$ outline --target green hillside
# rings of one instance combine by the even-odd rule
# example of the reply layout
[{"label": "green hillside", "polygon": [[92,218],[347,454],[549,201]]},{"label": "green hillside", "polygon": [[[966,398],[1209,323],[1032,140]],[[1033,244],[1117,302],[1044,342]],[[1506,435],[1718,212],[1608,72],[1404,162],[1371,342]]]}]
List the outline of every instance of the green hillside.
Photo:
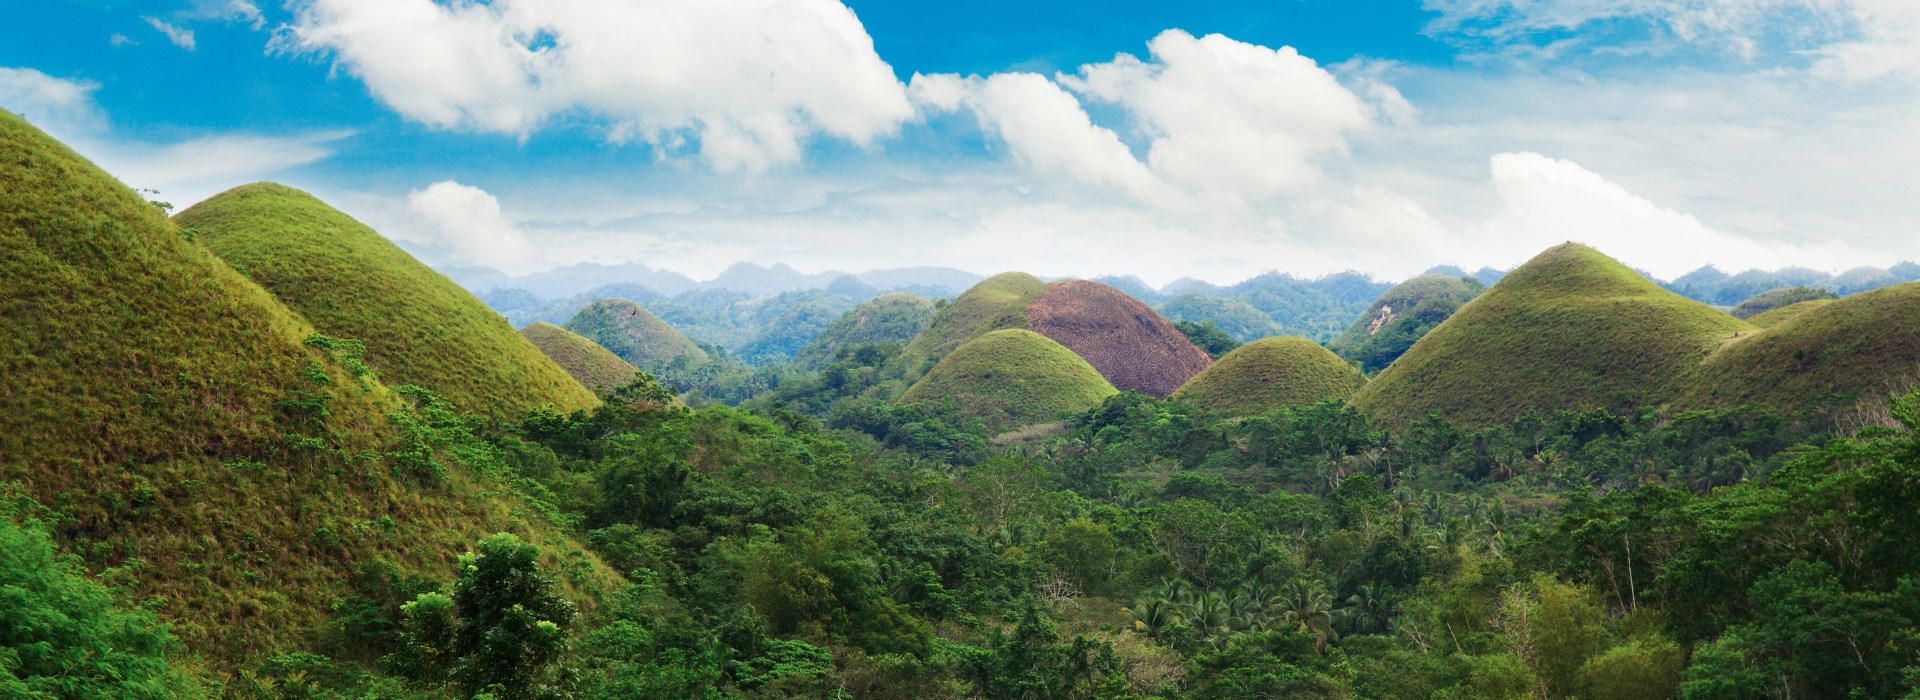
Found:
[{"label": "green hillside", "polygon": [[1804,301],[1773,309],[1747,318],[1747,322],[1761,328],[1768,328],[1833,303],[1833,299],[1815,299],[1817,300]]},{"label": "green hillside", "polygon": [[11,114],[0,112],[0,326],[0,479],[49,509],[49,530],[95,572],[116,566],[115,585],[150,606],[192,649],[217,667],[230,667],[254,652],[307,646],[363,568],[380,559],[400,574],[444,576],[467,545],[490,532],[513,531],[586,565],[582,572],[606,571],[537,516],[528,521],[524,505],[456,468],[434,478],[428,465],[462,462],[432,452],[411,452],[398,417],[410,416],[403,401],[371,377],[356,377],[353,346],[321,338],[307,321],[180,231],[161,211],[70,150]]},{"label": "green hillside", "polygon": [[1909,390],[1920,381],[1920,295],[1920,283],[1909,283],[1858,294],[1807,308],[1790,317],[1771,319],[1772,325],[1758,332],[1748,333],[1708,357],[1690,379],[1678,403],[1684,407],[1717,407],[1752,402],[1787,412],[1829,398],[1883,403],[1889,394]]},{"label": "green hillside", "polygon": [[1006,329],[988,333],[955,349],[907,391],[900,401],[904,404],[953,404],[966,413],[984,420],[993,429],[1000,430],[1053,420],[1063,411],[1085,411],[1118,392],[1090,364],[1059,344],[1039,334],[1022,329]]},{"label": "green hillside", "polygon": [[1358,363],[1367,372],[1377,372],[1389,365],[1423,336],[1484,290],[1483,286],[1473,279],[1440,275],[1423,275],[1399,284],[1382,295],[1330,346],[1339,356]]},{"label": "green hillside", "polygon": [[904,293],[889,293],[871,299],[850,310],[830,324],[795,356],[795,363],[805,367],[821,367],[832,361],[842,350],[867,345],[889,343],[904,345],[909,343],[925,329],[935,315],[935,307],[930,301],[916,295]]},{"label": "green hillside", "polygon": [[670,368],[685,368],[707,363],[711,358],[698,345],[670,325],[639,305],[625,299],[612,299],[595,302],[583,309],[564,327],[602,346],[622,359],[644,370],[657,373]]},{"label": "green hillside", "polygon": [[1026,327],[1025,306],[1045,293],[1047,285],[1037,278],[1025,273],[1007,272],[984,280],[956,298],[934,316],[925,329],[909,343],[903,354],[907,377],[911,380],[922,375],[949,353],[966,342],[994,330]]},{"label": "green hillside", "polygon": [[392,386],[417,385],[435,391],[460,406],[500,419],[515,419],[546,404],[567,412],[597,405],[597,399],[481,301],[371,229],[304,192],[277,184],[259,183],[228,190],[179,214],[175,222],[234,268],[241,271],[327,335],[359,339],[367,345],[367,360],[380,369],[382,381]]},{"label": "green hillside", "polygon": [[536,322],[521,329],[520,333],[579,382],[597,393],[602,394],[631,383],[639,370],[610,351],[589,339],[550,323]]},{"label": "green hillside", "polygon": [[1328,399],[1345,399],[1365,384],[1365,379],[1356,369],[1325,348],[1309,340],[1295,337],[1271,337],[1246,345],[1228,354],[1194,377],[1171,396],[1173,400],[1216,412],[1234,415],[1253,415],[1276,409],[1304,406]]},{"label": "green hillside", "polygon": [[1435,411],[1465,425],[1505,421],[1531,409],[1546,410],[1612,406],[1624,401],[1637,405],[1657,405],[1675,396],[1683,379],[1704,356],[1740,333],[1752,333],[1755,327],[1663,289],[1622,264],[1586,246],[1569,243],[1545,251],[1509,275],[1430,332],[1352,398],[1355,406],[1386,422],[1399,425]]},{"label": "green hillside", "polygon": [[1789,287],[1764,292],[1749,298],[1732,308],[1729,312],[1734,317],[1751,321],[1753,317],[1767,312],[1808,301],[1829,300],[1839,298],[1835,293],[1826,290],[1810,287]]}]

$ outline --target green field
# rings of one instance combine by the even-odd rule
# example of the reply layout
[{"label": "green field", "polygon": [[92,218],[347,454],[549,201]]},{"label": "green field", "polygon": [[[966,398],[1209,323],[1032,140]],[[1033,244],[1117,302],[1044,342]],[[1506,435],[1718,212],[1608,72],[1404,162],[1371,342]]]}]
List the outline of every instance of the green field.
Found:
[{"label": "green field", "polygon": [[521,329],[520,333],[579,382],[600,395],[631,383],[639,370],[633,365],[591,340],[553,324],[538,321]]},{"label": "green field", "polygon": [[1026,327],[1025,306],[1046,292],[1046,284],[1032,275],[1018,272],[1009,272],[997,275],[979,283],[938,311],[924,330],[907,345],[902,361],[909,380],[917,379],[949,353],[964,343],[994,330]]},{"label": "green field", "polygon": [[1761,293],[1744,301],[1732,308],[1729,312],[1734,317],[1751,321],[1756,316],[1779,309],[1809,301],[1832,300],[1839,297],[1835,294],[1823,289],[1808,287],[1789,287]]},{"label": "green field", "polygon": [[1920,283],[1905,283],[1831,301],[1805,302],[1773,313],[1793,312],[1791,316],[1769,319],[1765,329],[1748,333],[1708,356],[1689,378],[1678,402],[1682,407],[1712,407],[1754,403],[1785,412],[1833,399],[1847,404],[1857,400],[1884,407],[1887,396],[1920,385],[1920,309]]}]

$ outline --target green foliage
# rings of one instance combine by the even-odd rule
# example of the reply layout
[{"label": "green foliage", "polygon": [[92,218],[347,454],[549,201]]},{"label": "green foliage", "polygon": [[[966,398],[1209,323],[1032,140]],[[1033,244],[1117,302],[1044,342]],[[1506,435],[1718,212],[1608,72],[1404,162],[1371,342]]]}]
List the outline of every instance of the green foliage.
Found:
[{"label": "green foliage", "polygon": [[474,552],[461,556],[460,573],[451,598],[438,593],[424,593],[403,607],[408,670],[429,683],[448,677],[467,693],[488,693],[501,698],[540,698],[558,695],[558,661],[567,648],[567,630],[576,616],[575,607],[561,596],[554,581],[539,570],[539,548],[504,532],[479,541]]},{"label": "green foliage", "polygon": [[1756,403],[1780,411],[1798,410],[1836,397],[1844,402],[1863,401],[1876,409],[1885,407],[1884,396],[1912,388],[1920,379],[1920,327],[1910,321],[1920,310],[1920,283],[1909,283],[1855,295],[1806,310],[1789,318],[1769,319],[1772,325],[1756,332],[1745,333],[1704,359],[1690,377],[1677,402],[1686,407],[1714,407]]},{"label": "green foliage", "polygon": [[1484,286],[1475,278],[1427,275],[1408,280],[1387,291],[1337,339],[1328,345],[1340,356],[1356,363],[1366,372],[1378,372],[1392,363],[1428,332],[1448,318],[1461,307],[1484,291]]},{"label": "green foliage", "polygon": [[[1194,294],[1179,294],[1159,305],[1157,311],[1186,330],[1186,324],[1212,324],[1232,339],[1244,343],[1275,335],[1281,334],[1281,327],[1263,312],[1238,299]],[[1197,338],[1193,341],[1217,357],[1232,349],[1228,348],[1218,353]]]},{"label": "green foliage", "polygon": [[1741,302],[1729,311],[1732,316],[1752,322],[1755,316],[1805,302],[1836,299],[1840,297],[1828,290],[1808,287],[1786,287],[1765,292]]},{"label": "green foliage", "polygon": [[640,369],[667,377],[676,377],[710,361],[709,355],[680,332],[644,308],[630,301],[615,299],[600,301],[588,306],[567,322],[565,329],[597,344]]},{"label": "green foliage", "polygon": [[1173,395],[1173,399],[1211,411],[1235,415],[1251,415],[1282,408],[1293,408],[1331,399],[1345,399],[1366,382],[1359,372],[1325,348],[1301,338],[1275,337],[1254,342],[1227,355],[1197,375]]},{"label": "green foliage", "polygon": [[823,329],[794,356],[794,363],[800,367],[821,368],[840,358],[844,351],[864,346],[887,344],[904,345],[914,340],[931,322],[935,314],[934,304],[921,297],[903,293],[890,293],[871,299],[848,311]]},{"label": "green foliage", "polygon": [[175,220],[198,233],[198,240],[230,265],[244,273],[325,334],[362,340],[364,361],[379,367],[386,382],[428,387],[456,403],[496,418],[511,418],[547,403],[568,411],[594,406],[595,398],[479,300],[374,231],[306,193],[281,185],[258,183],[229,190],[181,212]]},{"label": "green foliage", "polygon": [[1212,318],[1203,322],[1181,321],[1175,323],[1176,327],[1196,346],[1207,352],[1210,357],[1217,359],[1240,347],[1242,343],[1216,325]]},{"label": "green foliage", "polygon": [[213,696],[201,681],[168,663],[168,652],[178,650],[175,638],[149,612],[125,606],[111,591],[87,578],[75,557],[59,554],[42,521],[32,516],[34,509],[12,485],[0,486],[0,696],[25,700],[64,698],[91,700],[205,698]]},{"label": "green foliage", "polygon": [[1012,329],[991,332],[956,349],[903,395],[901,402],[957,406],[964,414],[984,420],[989,427],[997,430],[1013,428],[1058,418],[1061,413],[1089,409],[1116,391],[1091,365],[1054,341],[1031,331]]}]

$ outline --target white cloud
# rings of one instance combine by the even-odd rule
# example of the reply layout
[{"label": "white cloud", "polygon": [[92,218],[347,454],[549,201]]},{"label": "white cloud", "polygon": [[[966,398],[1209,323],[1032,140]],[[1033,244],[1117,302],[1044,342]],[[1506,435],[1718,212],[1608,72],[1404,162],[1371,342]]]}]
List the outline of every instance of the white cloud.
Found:
[{"label": "white cloud", "polygon": [[1180,30],[1168,30],[1149,42],[1151,63],[1124,54],[1107,63],[1082,66],[1077,75],[1062,77],[1064,85],[1094,100],[1122,106],[1149,143],[1147,161],[1156,174],[1199,192],[1241,192],[1259,199],[1314,185],[1321,173],[1316,158],[1343,150],[1347,133],[1370,125],[1367,105],[1318,64],[1289,47],[1270,49],[1215,34],[1198,39]]},{"label": "white cloud", "polygon": [[701,157],[718,170],[755,172],[801,160],[804,141],[818,132],[863,146],[892,133],[913,114],[902,87],[851,10],[832,0],[456,0],[299,0],[295,19],[276,44],[286,50],[323,54],[367,84],[376,97],[409,118],[442,128],[461,128],[526,135],[563,113],[579,111],[607,122],[612,141],[644,141],[671,152],[689,139],[697,141]]},{"label": "white cloud", "polygon": [[138,44],[138,42],[120,33],[113,33],[109,39],[109,44],[116,48]]},{"label": "white cloud", "polygon": [[1859,255],[1837,244],[1800,245],[1761,241],[1716,230],[1694,217],[1654,203],[1574,163],[1531,153],[1502,153],[1491,158],[1491,183],[1503,203],[1503,210],[1485,226],[1479,240],[1484,256],[1516,262],[1564,240],[1583,242],[1667,280],[1709,263],[1734,270],[1792,264],[1832,270],[1839,267],[1843,259]]},{"label": "white cloud", "polygon": [[547,267],[530,239],[503,214],[499,200],[484,190],[447,179],[410,192],[405,199],[405,209],[413,218],[416,225],[393,228],[384,232],[396,239],[444,251],[451,260],[462,263],[483,265],[511,273],[523,273]]},{"label": "white cloud", "polygon": [[984,78],[947,75],[914,75],[910,91],[916,101],[934,110],[953,111],[965,106],[978,117],[983,130],[1002,140],[1014,158],[1042,176],[1061,177],[1111,187],[1138,197],[1149,197],[1159,185],[1155,177],[1132,154],[1113,131],[1094,124],[1078,100],[1044,76],[1028,73],[999,73]]},{"label": "white cloud", "polygon": [[104,117],[91,96],[100,87],[91,81],[59,79],[30,68],[14,68],[0,67],[0,107],[22,115],[36,124],[50,124],[65,128],[93,128],[103,123]]},{"label": "white cloud", "polygon": [[190,29],[180,27],[154,17],[145,17],[146,22],[151,26],[165,35],[172,44],[190,52],[196,49],[195,33]]}]

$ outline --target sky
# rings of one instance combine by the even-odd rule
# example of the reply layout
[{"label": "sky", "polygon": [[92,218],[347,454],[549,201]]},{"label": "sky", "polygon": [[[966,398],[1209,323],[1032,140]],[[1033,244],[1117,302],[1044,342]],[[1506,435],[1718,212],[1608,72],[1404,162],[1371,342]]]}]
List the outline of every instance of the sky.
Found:
[{"label": "sky", "polygon": [[11,4],[0,27],[0,107],[22,114],[124,180],[182,207],[247,181],[271,180],[307,189],[436,265],[485,265],[518,275],[581,262],[636,262],[705,279],[738,261],[849,271],[918,265],[1063,276],[1132,274],[1159,285],[1183,276],[1228,283],[1272,269],[1307,276],[1351,269],[1394,280],[1440,265],[1510,267],[1561,241],[1581,241],[1665,279],[1710,263],[1725,270],[1802,266],[1831,271],[1920,259],[1920,4],[1909,0],[980,0],[963,3],[832,0],[56,0]]}]

